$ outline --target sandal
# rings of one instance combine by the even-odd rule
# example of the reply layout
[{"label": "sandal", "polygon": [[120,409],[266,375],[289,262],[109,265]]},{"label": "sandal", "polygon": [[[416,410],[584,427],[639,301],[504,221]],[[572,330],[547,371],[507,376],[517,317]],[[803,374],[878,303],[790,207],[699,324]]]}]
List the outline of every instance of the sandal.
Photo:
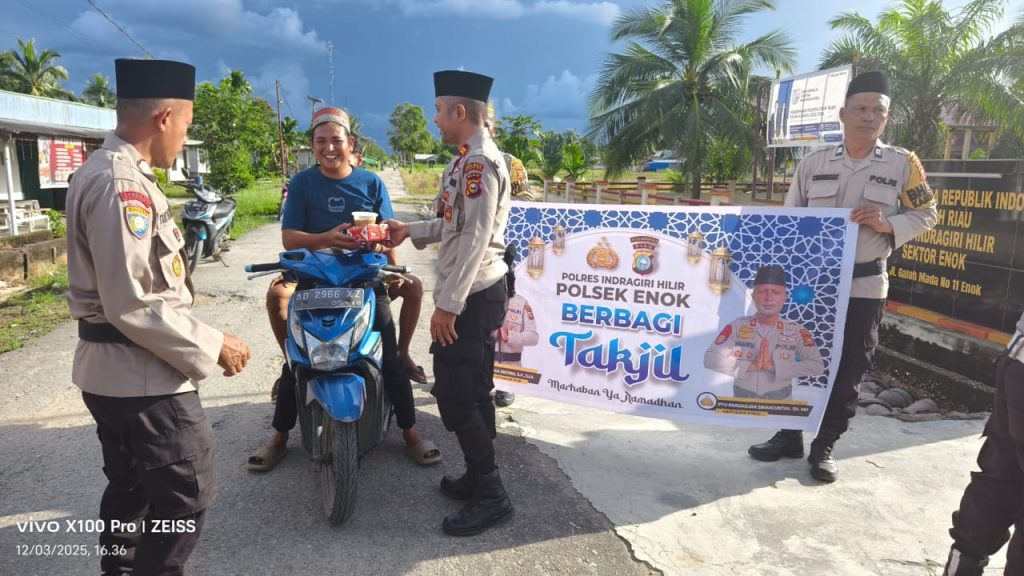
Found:
[{"label": "sandal", "polygon": [[258,449],[248,460],[245,466],[248,470],[258,472],[267,472],[273,469],[283,458],[288,450],[287,446],[266,445]]},{"label": "sandal", "polygon": [[412,380],[418,383],[422,384],[426,384],[428,381],[427,376],[424,370],[421,365],[417,365],[413,367],[406,367],[405,370],[408,377]]},{"label": "sandal", "polygon": [[426,466],[436,464],[443,460],[441,453],[434,443],[428,440],[422,440],[414,446],[406,445],[405,451],[410,458],[418,464]]}]

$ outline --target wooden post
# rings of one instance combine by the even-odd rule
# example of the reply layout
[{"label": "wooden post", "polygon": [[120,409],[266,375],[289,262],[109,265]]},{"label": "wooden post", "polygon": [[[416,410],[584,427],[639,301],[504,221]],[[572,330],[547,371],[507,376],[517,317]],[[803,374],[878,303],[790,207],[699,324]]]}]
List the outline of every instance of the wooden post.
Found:
[{"label": "wooden post", "polygon": [[964,140],[962,150],[962,154],[961,159],[965,160],[970,158],[970,152],[971,144],[973,133],[973,128],[968,127],[965,132]]},{"label": "wooden post", "polygon": [[570,179],[566,179],[562,181],[565,185],[565,191],[564,202],[568,203],[572,202],[572,192],[575,182]]},{"label": "wooden post", "polygon": [[602,196],[606,189],[607,189],[608,183],[607,181],[599,181],[595,183],[595,204],[602,204]]},{"label": "wooden post", "polygon": [[945,144],[943,158],[946,160],[950,160],[952,155],[953,140],[953,136],[952,129],[948,129],[945,135]]},{"label": "wooden post", "polygon": [[552,180],[546,178],[543,182],[543,201],[548,202],[549,188],[552,183]]},{"label": "wooden post", "polygon": [[652,191],[656,192],[657,183],[650,183],[644,182],[640,184],[641,200],[641,205],[648,205],[650,200],[650,196]]}]

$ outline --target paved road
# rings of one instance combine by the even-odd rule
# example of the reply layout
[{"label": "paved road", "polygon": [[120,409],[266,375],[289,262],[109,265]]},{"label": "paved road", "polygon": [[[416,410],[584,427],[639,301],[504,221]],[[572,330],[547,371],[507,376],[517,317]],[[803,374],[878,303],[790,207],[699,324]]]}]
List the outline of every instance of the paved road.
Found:
[{"label": "paved road", "polygon": [[[255,354],[248,371],[236,378],[213,377],[202,385],[202,394],[217,434],[220,492],[189,573],[204,576],[264,574],[594,574],[614,576],[638,574],[808,576],[924,576],[937,574],[949,544],[946,529],[978,450],[981,421],[951,421],[910,424],[861,414],[839,448],[842,477],[837,484],[822,487],[809,478],[803,461],[763,465],[746,457],[746,446],[767,436],[764,432],[689,425],[602,412],[524,397],[500,413],[499,460],[518,512],[512,523],[472,539],[449,539],[440,532],[440,519],[457,507],[438,495],[440,475],[460,471],[458,445],[441,427],[433,400],[421,387],[415,390],[420,426],[445,452],[447,460],[437,468],[419,468],[406,459],[397,433],[362,462],[357,511],[346,525],[332,529],[318,511],[317,478],[296,448],[273,473],[257,476],[242,470],[245,457],[269,436],[271,409],[267,393],[281,361],[263,315],[262,298],[268,279],[245,282],[242,264],[273,259],[280,235],[272,224],[235,243],[224,264],[201,262],[196,278],[202,293],[196,313],[211,323],[247,338]],[[18,544],[93,544],[92,533],[23,533],[18,522],[95,518],[103,480],[92,424],[69,377],[75,334],[71,324],[0,358],[0,524],[0,574],[39,575],[96,574],[97,558],[19,557]],[[401,255],[432,290],[431,252],[404,248]],[[413,355],[429,367],[426,338],[416,338]],[[431,312],[429,296],[419,324],[422,337]],[[390,188],[401,196],[395,173],[384,173]],[[991,573],[1002,573],[1003,556],[993,558]],[[404,217],[415,218],[411,205],[397,205]]]}]

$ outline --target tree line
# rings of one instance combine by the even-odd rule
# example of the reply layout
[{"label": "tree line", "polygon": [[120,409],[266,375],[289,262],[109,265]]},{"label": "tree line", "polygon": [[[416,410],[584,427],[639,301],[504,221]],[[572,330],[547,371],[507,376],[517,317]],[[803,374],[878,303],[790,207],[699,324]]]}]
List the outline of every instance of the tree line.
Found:
[{"label": "tree line", "polygon": [[[559,174],[579,179],[596,161],[602,163],[610,179],[639,167],[657,150],[673,150],[682,163],[679,182],[689,182],[693,196],[699,196],[701,179],[732,180],[749,170],[752,158],[765,159],[772,153],[781,161],[791,150],[766,150],[762,128],[766,122],[767,88],[775,74],[792,74],[797,55],[792,38],[784,30],[771,30],[746,43],[737,39],[756,15],[776,7],[775,0],[663,0],[623,12],[610,28],[610,41],[625,47],[606,56],[589,99],[589,120],[585,133],[547,131],[533,115],[504,116],[497,127],[498,147],[521,158],[533,174],[547,179]],[[854,11],[841,12],[827,23],[836,34],[819,59],[820,70],[857,61],[859,71],[883,70],[892,78],[892,107],[886,141],[914,150],[924,158],[941,156],[950,118],[996,128],[997,138],[991,157],[1024,157],[1024,14],[999,35],[990,31],[1003,15],[1008,0],[970,0],[957,9],[947,9],[940,0],[896,0],[873,19]],[[214,183],[243,185],[278,169],[276,119],[268,102],[255,96],[241,71],[234,71],[217,84],[206,82],[197,87],[196,120],[191,135],[206,142]],[[68,72],[57,64],[60,54],[18,39],[18,48],[0,54],[0,89],[112,107],[117,103],[107,78],[94,73],[79,98],[61,86]],[[423,109],[407,102],[396,107],[389,121],[388,142],[398,161],[410,162],[416,153],[436,153],[443,162],[456,152],[431,135]],[[288,147],[309,141],[288,117],[283,124]],[[376,143],[365,138],[364,155],[384,157],[385,151]],[[353,131],[358,133],[358,119],[353,118]]]}]

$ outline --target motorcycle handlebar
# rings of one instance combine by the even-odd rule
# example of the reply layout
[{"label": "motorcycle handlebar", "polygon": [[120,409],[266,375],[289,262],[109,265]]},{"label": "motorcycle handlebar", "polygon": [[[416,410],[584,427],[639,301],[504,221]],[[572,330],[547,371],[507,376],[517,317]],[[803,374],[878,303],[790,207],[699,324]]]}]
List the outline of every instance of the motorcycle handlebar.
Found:
[{"label": "motorcycle handlebar", "polygon": [[281,267],[280,263],[274,262],[275,263],[251,264],[247,264],[245,267],[245,271],[248,273],[253,273],[273,271],[280,269]]},{"label": "motorcycle handlebar", "polygon": [[405,274],[409,272],[409,268],[405,266],[390,265],[386,265],[381,269],[386,272],[391,272],[401,274]]}]

